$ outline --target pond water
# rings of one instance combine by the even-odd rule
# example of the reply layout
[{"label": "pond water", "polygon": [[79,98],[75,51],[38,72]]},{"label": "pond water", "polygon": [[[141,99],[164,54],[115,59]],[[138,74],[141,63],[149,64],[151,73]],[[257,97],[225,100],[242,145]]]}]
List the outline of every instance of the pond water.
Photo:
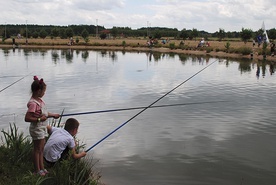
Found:
[{"label": "pond water", "polygon": [[[153,184],[164,185],[172,184],[191,185],[245,185],[276,184],[276,137],[275,108],[276,80],[274,63],[244,60],[240,61],[173,54],[129,52],[114,51],[14,49],[16,50],[2,49],[0,53],[0,129],[7,129],[10,123],[15,122],[19,129],[27,134],[29,124],[24,122],[24,115],[27,109],[26,104],[30,97],[30,87],[33,75],[44,78],[47,85],[47,90],[44,99],[50,112],[61,113],[64,108],[66,114],[113,109],[137,107],[146,107],[159,100],[155,105],[166,105],[185,104],[187,105],[147,109],[89,151],[89,155],[98,161],[96,167],[102,174],[101,181],[109,185],[120,185],[124,184],[139,185]],[[72,116],[80,121],[81,125],[77,137],[86,144],[86,148],[90,147],[141,111],[141,109]],[[180,83],[184,83],[174,90]],[[204,67],[208,67],[199,73]],[[63,121],[68,118],[64,116]]]}]

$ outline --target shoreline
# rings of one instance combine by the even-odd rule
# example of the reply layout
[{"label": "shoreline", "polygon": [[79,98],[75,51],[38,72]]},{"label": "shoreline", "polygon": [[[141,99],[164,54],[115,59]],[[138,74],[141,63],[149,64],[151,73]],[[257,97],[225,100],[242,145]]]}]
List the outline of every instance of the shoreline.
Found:
[{"label": "shoreline", "polygon": [[31,44],[27,45],[23,44],[16,47],[14,47],[11,45],[0,44],[0,48],[5,49],[3,48],[10,49],[31,49],[35,48],[42,49],[60,49],[93,50],[105,50],[122,51],[126,51],[130,52],[134,51],[141,52],[153,52],[168,53],[185,54],[190,55],[207,56],[217,58],[222,58],[243,59],[248,59],[262,61],[271,61],[275,62],[276,61],[276,57],[274,56],[266,56],[266,59],[264,59],[263,55],[259,55],[255,53],[254,52],[253,56],[249,55],[245,55],[234,53],[228,53],[221,51],[218,52],[214,51],[208,52],[208,53],[204,50],[190,50],[176,49],[172,49],[164,47],[160,47],[152,48],[140,46],[138,47],[125,46],[127,47],[119,46],[102,46],[80,45],[70,45],[72,46],[64,45],[33,45]]}]

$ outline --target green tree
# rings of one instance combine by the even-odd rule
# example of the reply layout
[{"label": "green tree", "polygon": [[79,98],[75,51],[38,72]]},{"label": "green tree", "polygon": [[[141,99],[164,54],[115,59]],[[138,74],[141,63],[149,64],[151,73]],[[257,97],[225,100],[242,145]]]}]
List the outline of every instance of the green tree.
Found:
[{"label": "green tree", "polygon": [[115,39],[117,37],[118,33],[118,28],[117,27],[113,27],[111,30],[111,34]]},{"label": "green tree", "polygon": [[55,38],[59,36],[59,29],[55,27],[55,29],[54,27],[51,31],[51,36]]},{"label": "green tree", "polygon": [[242,30],[240,34],[241,40],[246,44],[248,41],[249,40],[252,38],[253,31],[250,29],[246,29],[242,28]]},{"label": "green tree", "polygon": [[180,38],[182,38],[183,40],[187,40],[185,39],[189,37],[189,33],[186,29],[182,29],[184,30],[181,30],[180,34]]},{"label": "green tree", "polygon": [[158,30],[157,29],[154,33],[154,38],[159,39],[162,37],[161,32]]},{"label": "green tree", "polygon": [[41,31],[40,29],[39,36],[40,38],[45,39],[46,38],[48,34],[45,30],[46,29],[42,29]]},{"label": "green tree", "polygon": [[274,27],[272,30],[271,28],[268,32],[268,35],[269,39],[275,40],[276,38],[276,30]]},{"label": "green tree", "polygon": [[61,39],[63,39],[67,38],[66,35],[65,28],[60,28],[59,31],[59,35]]},{"label": "green tree", "polygon": [[190,34],[191,39],[195,38],[196,41],[196,37],[198,36],[198,30],[194,28],[193,28]]},{"label": "green tree", "polygon": [[217,36],[220,42],[221,41],[223,40],[221,39],[224,39],[226,34],[224,29],[220,28],[219,29],[219,30],[217,34]]},{"label": "green tree", "polygon": [[39,34],[36,30],[34,33],[33,31],[32,37],[34,38],[38,38],[39,36]]},{"label": "green tree", "polygon": [[85,43],[88,43],[89,41],[89,34],[87,30],[85,29],[84,29],[81,34],[82,38],[84,39]]},{"label": "green tree", "polygon": [[74,33],[72,28],[69,27],[65,30],[67,38],[70,38],[74,36]]},{"label": "green tree", "polygon": [[107,35],[106,33],[101,33],[100,36],[101,39],[106,39]]}]

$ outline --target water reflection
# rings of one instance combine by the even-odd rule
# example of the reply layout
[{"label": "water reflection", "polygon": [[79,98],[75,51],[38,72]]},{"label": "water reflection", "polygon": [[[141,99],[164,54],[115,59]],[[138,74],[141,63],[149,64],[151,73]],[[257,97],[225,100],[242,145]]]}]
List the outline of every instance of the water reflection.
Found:
[{"label": "water reflection", "polygon": [[86,62],[89,56],[89,52],[86,50],[84,51],[82,51],[81,55],[84,62]]},{"label": "water reflection", "polygon": [[251,70],[251,62],[247,61],[242,61],[240,62],[239,63],[239,69],[241,73],[248,72],[252,71]]},{"label": "water reflection", "polygon": [[[0,71],[1,89],[34,70],[47,80],[48,87],[45,99],[51,111],[58,112],[65,108],[67,113],[139,106],[146,106],[201,69],[210,62],[217,61],[206,70],[163,99],[159,104],[167,104],[210,101],[215,100],[230,100],[226,103],[204,104],[155,109],[147,110],[128,125],[106,140],[93,151],[94,157],[100,160],[103,177],[105,181],[113,185],[122,184],[201,184],[209,185],[220,184],[245,184],[258,185],[264,183],[275,184],[275,136],[276,131],[275,122],[275,66],[273,62],[238,61],[229,59],[216,59],[208,57],[179,54],[144,52],[99,51],[81,50],[46,50],[42,52],[35,49],[27,52],[29,66],[25,67],[25,52],[19,49],[14,52],[0,50]],[[11,121],[19,123],[21,129],[27,129],[28,125],[23,121],[30,90],[29,86],[32,79],[28,77],[2,92],[0,96],[1,127],[6,128]],[[82,123],[78,137],[85,140],[88,148],[112,130],[136,113],[136,111],[117,113],[112,113],[77,116]],[[262,77],[265,73],[265,78],[256,79],[257,72]],[[4,61],[5,56],[10,60]]]}]

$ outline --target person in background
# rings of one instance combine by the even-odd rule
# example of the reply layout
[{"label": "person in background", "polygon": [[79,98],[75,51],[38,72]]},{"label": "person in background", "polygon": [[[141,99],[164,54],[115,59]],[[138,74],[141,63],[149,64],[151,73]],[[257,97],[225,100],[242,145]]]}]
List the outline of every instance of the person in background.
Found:
[{"label": "person in background", "polygon": [[58,114],[49,113],[46,108],[45,102],[41,99],[44,95],[46,90],[46,85],[42,78],[39,80],[37,76],[34,76],[34,80],[31,85],[32,96],[31,97],[27,105],[28,109],[25,115],[25,120],[26,122],[30,122],[29,131],[32,138],[33,143],[34,147],[33,152],[33,159],[35,171],[34,174],[38,174],[39,175],[44,176],[49,172],[44,168],[43,151],[45,143],[45,138],[47,135],[47,125],[48,125],[46,120],[50,117],[56,118],[56,119],[60,117],[60,115]]}]

